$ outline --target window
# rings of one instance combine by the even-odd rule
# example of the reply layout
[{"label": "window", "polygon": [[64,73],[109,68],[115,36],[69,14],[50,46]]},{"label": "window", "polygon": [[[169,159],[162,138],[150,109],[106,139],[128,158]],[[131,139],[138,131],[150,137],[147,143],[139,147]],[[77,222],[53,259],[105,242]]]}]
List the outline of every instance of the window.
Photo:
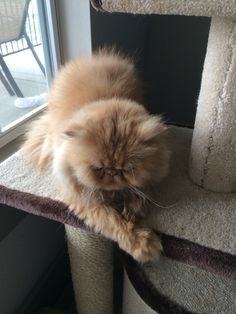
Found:
[{"label": "window", "polygon": [[54,71],[56,70],[59,63],[59,55],[56,24],[56,14],[54,2],[49,0],[0,0],[0,147],[1,147],[25,131],[25,122],[32,118],[46,107],[47,100],[48,88]]}]

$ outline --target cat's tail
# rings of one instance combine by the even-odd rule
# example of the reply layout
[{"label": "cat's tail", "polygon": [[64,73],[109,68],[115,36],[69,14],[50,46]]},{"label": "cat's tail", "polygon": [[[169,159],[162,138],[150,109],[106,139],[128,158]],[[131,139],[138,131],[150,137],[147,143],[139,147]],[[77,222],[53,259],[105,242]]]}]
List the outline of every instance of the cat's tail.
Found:
[{"label": "cat's tail", "polygon": [[53,155],[51,135],[49,131],[48,115],[44,113],[44,115],[40,117],[37,121],[32,122],[30,126],[29,130],[26,134],[26,140],[22,147],[23,155],[39,168],[43,169],[47,168],[51,160]]}]

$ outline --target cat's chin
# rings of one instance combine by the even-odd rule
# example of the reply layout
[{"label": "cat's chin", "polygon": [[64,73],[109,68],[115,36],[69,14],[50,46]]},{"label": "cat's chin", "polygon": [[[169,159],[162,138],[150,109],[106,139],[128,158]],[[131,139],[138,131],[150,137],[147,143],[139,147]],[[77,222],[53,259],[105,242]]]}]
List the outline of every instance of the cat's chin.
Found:
[{"label": "cat's chin", "polygon": [[127,188],[127,186],[114,184],[107,184],[109,185],[102,184],[100,185],[96,184],[95,186],[91,185],[91,186],[84,184],[85,187],[89,189],[94,189],[96,186],[96,190],[97,189],[105,191],[119,191],[123,190]]},{"label": "cat's chin", "polygon": [[123,186],[111,185],[109,186],[101,187],[102,190],[107,191],[119,191],[124,189],[126,187]]}]

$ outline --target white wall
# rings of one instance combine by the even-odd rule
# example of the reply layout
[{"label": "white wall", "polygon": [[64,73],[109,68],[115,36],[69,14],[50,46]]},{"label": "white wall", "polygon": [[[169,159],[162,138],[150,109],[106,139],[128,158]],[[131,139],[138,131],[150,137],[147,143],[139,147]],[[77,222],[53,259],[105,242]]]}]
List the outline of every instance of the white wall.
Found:
[{"label": "white wall", "polygon": [[90,7],[89,0],[71,0],[67,1],[63,0],[56,0],[56,6],[59,17],[59,37],[61,51],[62,55],[62,59],[65,61],[76,58],[81,55],[91,53],[91,38],[90,15]]}]

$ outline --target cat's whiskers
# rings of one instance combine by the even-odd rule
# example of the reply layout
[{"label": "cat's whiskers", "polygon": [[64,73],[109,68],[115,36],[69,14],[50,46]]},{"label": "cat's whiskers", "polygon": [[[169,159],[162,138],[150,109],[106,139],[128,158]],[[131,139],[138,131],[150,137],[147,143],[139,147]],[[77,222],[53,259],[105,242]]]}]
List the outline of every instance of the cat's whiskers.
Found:
[{"label": "cat's whiskers", "polygon": [[[167,206],[158,204],[158,203],[149,196],[135,186],[131,185],[128,187],[139,196],[145,201],[143,202],[148,201],[154,205],[160,208],[169,208],[173,206],[174,205]],[[132,167],[131,169],[132,175],[135,181],[135,177],[134,172]]]},{"label": "cat's whiskers", "polygon": [[146,202],[147,198],[144,194],[142,194],[140,190],[139,190],[133,186],[131,186],[130,185],[129,190],[133,192],[138,196],[142,198],[143,202]]},{"label": "cat's whiskers", "polygon": [[169,208],[173,206],[175,205],[173,205],[167,206],[158,204],[158,203],[149,196],[142,191],[137,188],[138,187],[131,186],[131,188],[130,186],[131,190],[141,197],[146,201],[148,201],[154,205],[160,208]]}]

